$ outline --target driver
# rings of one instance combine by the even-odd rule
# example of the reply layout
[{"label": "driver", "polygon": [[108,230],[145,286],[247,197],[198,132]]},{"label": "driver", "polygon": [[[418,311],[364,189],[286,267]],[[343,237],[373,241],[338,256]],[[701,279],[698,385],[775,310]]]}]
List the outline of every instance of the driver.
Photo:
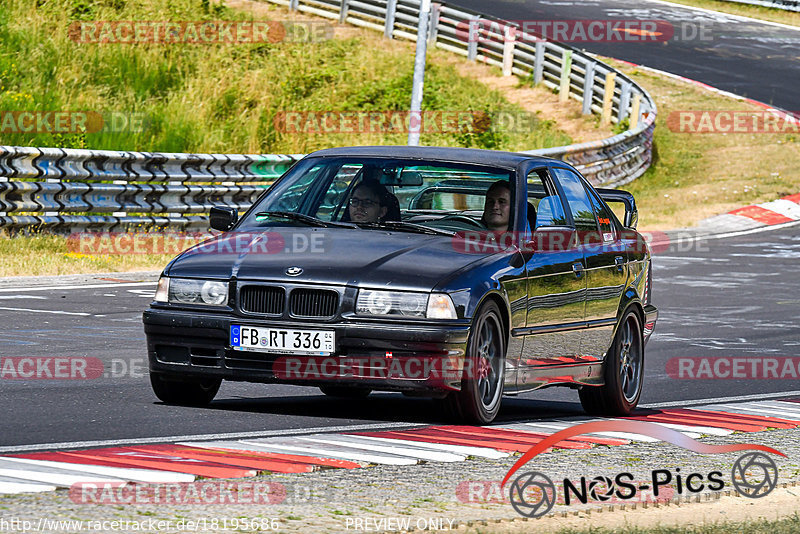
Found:
[{"label": "driver", "polygon": [[355,188],[349,201],[349,213],[351,221],[359,223],[382,222],[383,217],[387,214],[388,208],[387,198],[389,194],[385,187],[377,181],[371,180],[364,180]]},{"label": "driver", "polygon": [[498,180],[491,185],[487,191],[481,222],[492,232],[507,232],[509,223],[511,207],[511,191],[509,182],[504,180]]}]

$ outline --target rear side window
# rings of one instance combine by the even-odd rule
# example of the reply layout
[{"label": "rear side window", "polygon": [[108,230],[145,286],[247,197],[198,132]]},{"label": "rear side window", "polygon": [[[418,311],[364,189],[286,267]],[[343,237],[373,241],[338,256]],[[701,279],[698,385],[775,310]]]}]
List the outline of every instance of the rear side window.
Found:
[{"label": "rear side window", "polygon": [[567,169],[555,167],[553,172],[563,189],[569,209],[572,214],[576,229],[581,230],[598,231],[597,221],[594,213],[594,209],[584,186],[578,175]]}]

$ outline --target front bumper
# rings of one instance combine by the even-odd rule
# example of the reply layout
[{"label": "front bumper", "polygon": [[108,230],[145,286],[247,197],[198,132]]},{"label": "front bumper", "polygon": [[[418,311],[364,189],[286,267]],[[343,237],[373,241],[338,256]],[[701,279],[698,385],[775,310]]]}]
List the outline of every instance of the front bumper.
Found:
[{"label": "front bumper", "polygon": [[[349,385],[381,390],[413,391],[433,393],[460,389],[469,324],[428,324],[394,321],[343,320],[336,322],[292,322],[238,317],[217,313],[207,313],[151,308],[143,313],[144,328],[147,339],[150,372],[169,374],[173,377],[201,377],[267,383],[285,383],[311,386],[330,385]],[[238,351],[229,346],[231,324],[262,327],[335,330],[336,351],[328,356],[314,356]]]}]

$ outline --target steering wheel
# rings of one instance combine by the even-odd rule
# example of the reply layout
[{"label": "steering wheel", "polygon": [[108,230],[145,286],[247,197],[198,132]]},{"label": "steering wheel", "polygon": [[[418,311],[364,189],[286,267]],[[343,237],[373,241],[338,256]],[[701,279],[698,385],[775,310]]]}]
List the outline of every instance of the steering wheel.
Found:
[{"label": "steering wheel", "polygon": [[465,222],[476,228],[483,230],[486,229],[483,224],[479,222],[468,216],[460,214],[450,214],[443,217],[436,222],[441,221],[451,220]]}]

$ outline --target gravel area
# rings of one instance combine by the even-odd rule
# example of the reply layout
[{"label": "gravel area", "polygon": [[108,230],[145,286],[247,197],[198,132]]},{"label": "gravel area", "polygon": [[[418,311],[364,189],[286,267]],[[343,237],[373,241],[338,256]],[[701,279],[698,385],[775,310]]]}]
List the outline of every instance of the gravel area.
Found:
[{"label": "gravel area", "polygon": [[[685,489],[669,505],[618,499],[604,503],[590,500],[586,505],[557,503],[545,519],[523,519],[508,502],[498,502],[507,495],[507,488],[500,493],[499,482],[520,455],[497,460],[475,459],[454,463],[428,463],[407,467],[373,466],[353,470],[329,469],[303,474],[280,475],[274,474],[225,482],[249,484],[255,482],[271,483],[275,502],[271,504],[230,503],[220,504],[82,504],[78,495],[62,490],[49,493],[0,496],[0,531],[35,531],[42,520],[113,521],[137,521],[128,525],[105,523],[102,532],[203,532],[228,531],[247,532],[270,531],[297,532],[368,532],[412,530],[498,532],[548,531],[563,527],[590,526],[590,518],[602,518],[601,524],[613,524],[612,516],[628,522],[664,517],[658,520],[670,525],[687,519],[687,507],[710,511],[715,521],[740,517],[776,517],[800,510],[800,489],[792,487],[800,478],[800,429],[737,434],[721,438],[703,438],[702,442],[719,444],[748,443],[767,445],[785,453],[786,458],[772,456],[779,468],[779,488],[761,500],[731,495],[731,467],[741,453],[701,455],[667,443],[636,443],[615,447],[597,446],[589,450],[554,450],[537,457],[521,471],[537,470],[547,475],[559,486],[565,477],[579,485],[579,477],[613,476],[621,472],[630,472],[636,481],[649,481],[653,469],[669,469],[674,474],[701,473],[704,480],[710,471],[720,471],[726,486],[719,492],[690,493]],[[473,502],[469,502],[469,483],[479,481],[494,483],[473,485]],[[78,531],[80,527],[71,528],[46,530],[54,532]],[[707,517],[700,512],[689,514],[689,518]],[[93,523],[83,523],[85,532]],[[31,521],[24,530],[22,521]],[[282,486],[286,493],[274,492]],[[258,521],[255,529],[249,521]]]}]

